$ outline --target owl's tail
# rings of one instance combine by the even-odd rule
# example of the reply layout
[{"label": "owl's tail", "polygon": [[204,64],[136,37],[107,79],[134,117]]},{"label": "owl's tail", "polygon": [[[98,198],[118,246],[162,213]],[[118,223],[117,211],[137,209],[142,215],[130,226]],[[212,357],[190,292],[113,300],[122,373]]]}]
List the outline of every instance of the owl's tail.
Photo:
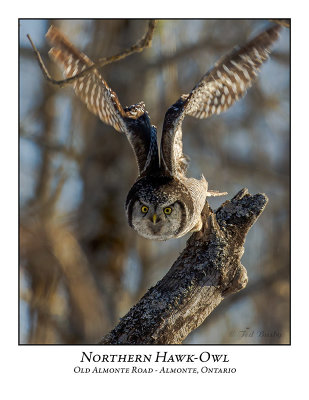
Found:
[{"label": "owl's tail", "polygon": [[213,196],[211,197],[223,196],[229,194],[226,192],[221,192],[214,190],[208,190],[207,193],[207,197]]}]

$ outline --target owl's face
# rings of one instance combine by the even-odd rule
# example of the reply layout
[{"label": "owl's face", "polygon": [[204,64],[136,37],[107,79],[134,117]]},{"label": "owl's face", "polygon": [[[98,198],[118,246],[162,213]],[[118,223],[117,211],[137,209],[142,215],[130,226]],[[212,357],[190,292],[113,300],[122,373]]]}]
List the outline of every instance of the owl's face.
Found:
[{"label": "owl's face", "polygon": [[177,180],[164,176],[150,177],[143,178],[136,182],[130,191],[127,197],[126,207],[129,225],[139,234],[146,238],[154,240],[166,240],[179,237],[186,233],[187,224],[188,220],[192,214],[192,200],[187,190],[182,183]]}]

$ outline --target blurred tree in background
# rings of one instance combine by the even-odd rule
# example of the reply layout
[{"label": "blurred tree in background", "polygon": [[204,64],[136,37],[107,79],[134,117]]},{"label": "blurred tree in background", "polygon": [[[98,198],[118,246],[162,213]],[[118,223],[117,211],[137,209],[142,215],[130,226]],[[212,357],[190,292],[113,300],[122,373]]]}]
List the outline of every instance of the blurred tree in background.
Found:
[{"label": "blurred tree in background", "polygon": [[[135,43],[144,34],[147,24],[145,20],[20,20],[20,343],[58,344],[97,343],[145,292],[163,276],[183,248],[188,237],[164,242],[153,242],[140,237],[128,227],[124,207],[126,195],[138,174],[134,156],[125,136],[100,122],[75,96],[70,85],[62,89],[46,83],[25,34],[29,33],[54,77],[62,79],[61,71],[48,59],[45,35],[51,23],[60,28],[74,44],[93,60],[118,53]],[[245,97],[224,114],[203,120],[186,117],[183,128],[185,153],[191,157],[190,176],[205,175],[210,188],[229,192],[228,199],[245,186],[251,193],[266,192],[270,203],[247,237],[246,250],[242,260],[248,271],[249,283],[246,289],[224,301],[207,319],[203,325],[188,336],[186,344],[220,343],[276,344],[289,343],[290,321],[290,107],[290,30],[283,28],[279,41],[275,44],[271,59],[263,66],[257,82]],[[183,93],[187,93],[216,60],[238,44],[242,44],[271,24],[266,20],[160,20],[155,31],[151,48],[104,67],[101,72],[108,84],[117,94],[123,106],[144,101],[152,122],[158,128],[159,138],[166,109]],[[209,203],[215,210],[224,199],[209,198]]]}]

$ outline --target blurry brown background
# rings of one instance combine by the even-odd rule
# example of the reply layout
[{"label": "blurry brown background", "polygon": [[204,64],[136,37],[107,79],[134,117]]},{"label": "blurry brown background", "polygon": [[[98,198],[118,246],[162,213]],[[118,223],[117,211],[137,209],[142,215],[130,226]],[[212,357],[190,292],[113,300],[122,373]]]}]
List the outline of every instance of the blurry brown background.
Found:
[{"label": "blurry brown background", "polygon": [[[28,32],[40,51],[52,75],[62,79],[61,72],[49,60],[44,36],[51,23],[61,28],[74,44],[94,60],[115,54],[132,45],[144,34],[147,24],[145,20],[20,20],[20,343],[59,344],[95,343],[108,332],[140,297],[165,274],[183,248],[188,237],[164,242],[153,242],[139,237],[127,224],[124,207],[126,195],[136,177],[137,170],[134,157],[126,138],[101,122],[75,97],[72,89],[53,87],[44,80],[26,37]],[[242,260],[248,271],[249,281],[246,289],[224,300],[202,325],[186,339],[185,344],[284,344],[289,343],[290,319],[290,188],[290,117],[290,30],[283,28],[280,40],[276,43],[270,60],[262,68],[258,81],[245,97],[224,114],[205,120],[198,120],[188,117],[184,121],[184,149],[191,159],[190,173],[197,178],[203,172],[211,188],[230,193],[222,199],[208,199],[213,209],[245,186],[252,193],[265,192],[269,198],[269,205],[248,235]],[[236,45],[243,43],[271,24],[266,20],[160,20],[156,28],[151,48],[105,67],[101,72],[112,89],[116,91],[123,107],[143,100],[160,137],[164,115],[168,107],[183,93],[187,93],[216,60]]]}]

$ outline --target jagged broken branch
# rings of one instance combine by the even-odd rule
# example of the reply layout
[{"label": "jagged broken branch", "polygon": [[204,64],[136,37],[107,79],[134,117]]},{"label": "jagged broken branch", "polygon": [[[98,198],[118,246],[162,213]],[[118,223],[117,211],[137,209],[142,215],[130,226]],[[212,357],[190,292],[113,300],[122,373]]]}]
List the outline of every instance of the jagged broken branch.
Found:
[{"label": "jagged broken branch", "polygon": [[151,288],[137,304],[123,317],[118,325],[101,340],[100,344],[180,344],[190,332],[197,328],[222,300],[228,295],[243,289],[247,283],[247,273],[240,261],[244,251],[244,244],[246,235],[251,227],[263,211],[268,201],[267,197],[263,194],[250,195],[246,189],[242,189],[232,200],[224,202],[214,214],[206,202],[203,212],[203,227],[201,231],[195,233],[190,237],[184,250],[168,272],[155,286]]}]

